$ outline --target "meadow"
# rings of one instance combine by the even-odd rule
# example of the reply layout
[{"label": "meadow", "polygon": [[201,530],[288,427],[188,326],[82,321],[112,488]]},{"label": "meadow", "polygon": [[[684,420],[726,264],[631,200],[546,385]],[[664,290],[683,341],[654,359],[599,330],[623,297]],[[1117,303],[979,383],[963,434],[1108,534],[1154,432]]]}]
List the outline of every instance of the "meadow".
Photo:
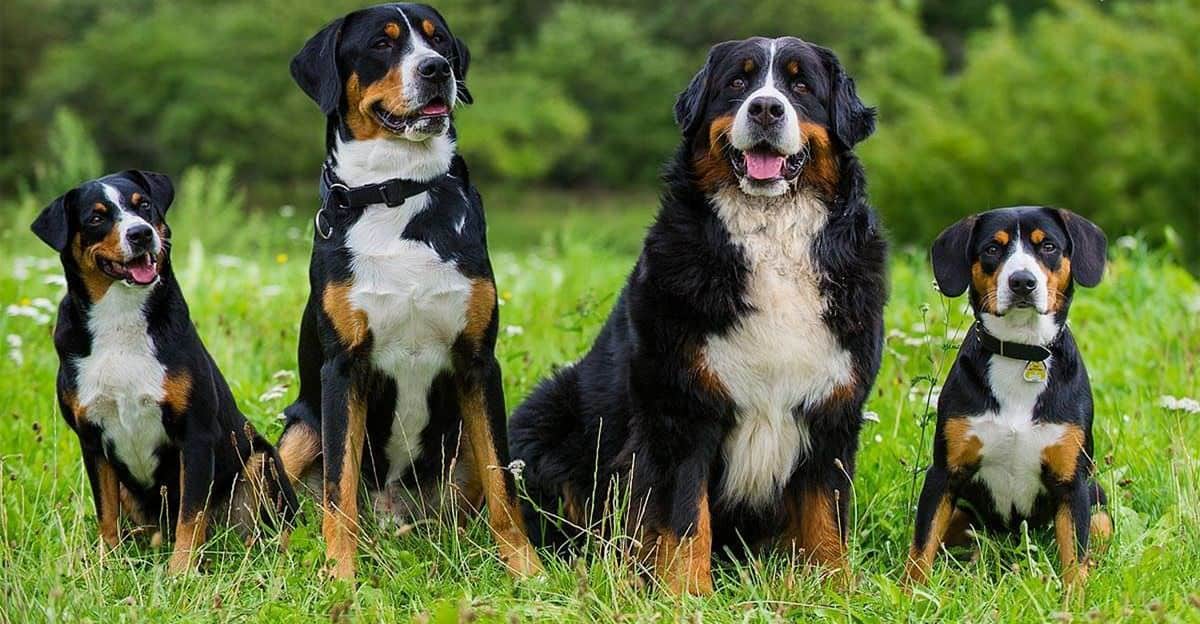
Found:
[{"label": "meadow", "polygon": [[[1096,562],[1085,598],[1065,605],[1051,531],[1028,531],[1016,538],[981,535],[975,557],[940,557],[930,584],[907,592],[898,582],[908,544],[920,471],[929,460],[933,403],[969,319],[962,300],[946,300],[934,289],[923,248],[894,248],[885,361],[869,403],[851,506],[850,553],[857,580],[851,591],[838,591],[784,556],[722,563],[715,568],[717,593],[707,598],[672,597],[628,571],[618,554],[600,545],[592,557],[573,559],[543,553],[547,574],[518,584],[505,575],[481,520],[461,530],[444,523],[378,528],[367,518],[357,588],[323,580],[319,513],[311,499],[286,551],[272,538],[248,550],[228,531],[208,542],[203,572],[178,579],[165,575],[169,548],[131,539],[101,561],[93,508],[75,437],[61,419],[54,396],[53,314],[63,288],[58,260],[26,228],[48,197],[24,198],[0,208],[0,528],[0,621],[431,621],[674,621],[749,622],[785,620],[880,621],[1200,621],[1200,406],[1184,399],[1200,396],[1200,284],[1165,251],[1152,250],[1140,236],[1111,236],[1109,273],[1098,289],[1077,291],[1071,319],[1092,377],[1097,409],[1097,477],[1110,493],[1116,536]],[[217,172],[196,172],[183,179],[168,219],[174,230],[173,263],[201,334],[249,418],[272,440],[282,429],[278,415],[295,395],[295,342],[304,298],[313,206],[306,188],[297,206],[234,210],[240,201]],[[493,193],[486,189],[493,262],[502,303],[499,353],[510,410],[557,364],[577,359],[595,335],[628,271],[656,205],[653,195],[636,193],[598,197]]]}]

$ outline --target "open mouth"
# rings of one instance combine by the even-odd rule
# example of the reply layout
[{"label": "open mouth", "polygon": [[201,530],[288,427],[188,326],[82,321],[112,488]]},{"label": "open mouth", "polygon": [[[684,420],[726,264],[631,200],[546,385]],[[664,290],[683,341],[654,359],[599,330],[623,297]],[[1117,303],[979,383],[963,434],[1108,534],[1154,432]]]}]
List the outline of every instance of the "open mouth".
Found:
[{"label": "open mouth", "polygon": [[785,156],[780,154],[769,146],[761,145],[746,151],[732,150],[731,163],[735,174],[742,178],[747,178],[752,181],[767,183],[794,179],[801,172],[807,158],[807,150],[802,150],[795,154]]},{"label": "open mouth", "polygon": [[450,107],[442,97],[435,97],[414,112],[405,115],[397,114],[387,110],[381,102],[376,102],[371,109],[377,120],[383,128],[394,133],[402,133],[418,123],[426,121],[439,121],[447,119],[450,113]]},{"label": "open mouth", "polygon": [[128,284],[140,286],[150,285],[158,279],[159,271],[158,263],[152,254],[147,253],[131,261],[121,262],[97,257],[97,264],[104,273],[115,280],[123,280]]}]

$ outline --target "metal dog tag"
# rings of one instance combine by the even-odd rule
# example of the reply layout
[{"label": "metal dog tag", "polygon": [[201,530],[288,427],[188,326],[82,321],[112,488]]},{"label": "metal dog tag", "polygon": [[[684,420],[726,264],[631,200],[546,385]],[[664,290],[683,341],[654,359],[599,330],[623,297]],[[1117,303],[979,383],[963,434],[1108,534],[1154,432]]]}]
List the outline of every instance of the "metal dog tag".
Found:
[{"label": "metal dog tag", "polygon": [[1026,382],[1035,383],[1047,381],[1047,368],[1043,362],[1035,361],[1029,361],[1025,367],[1023,373],[1023,377]]}]

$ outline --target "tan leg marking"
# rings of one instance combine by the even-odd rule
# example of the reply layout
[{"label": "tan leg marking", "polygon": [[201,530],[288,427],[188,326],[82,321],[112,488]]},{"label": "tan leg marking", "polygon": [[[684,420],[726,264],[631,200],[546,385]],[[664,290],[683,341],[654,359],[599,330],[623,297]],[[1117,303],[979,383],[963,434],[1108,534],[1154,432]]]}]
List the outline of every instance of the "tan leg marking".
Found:
[{"label": "tan leg marking", "polygon": [[705,492],[698,503],[697,522],[693,534],[682,538],[669,530],[659,533],[656,538],[654,562],[655,574],[670,593],[677,595],[689,594],[696,595],[707,595],[713,592],[711,569],[712,541],[711,520],[707,492]]},{"label": "tan leg marking", "polygon": [[361,478],[361,463],[366,421],[365,405],[354,390],[348,398],[347,428],[341,474],[337,487],[339,501],[335,503],[328,498],[330,484],[326,484],[322,530],[326,545],[326,558],[334,564],[330,574],[337,579],[353,579],[355,575],[358,535],[358,485]]},{"label": "tan leg marking", "polygon": [[812,490],[801,493],[798,502],[789,500],[788,509],[789,519],[784,531],[783,542],[784,547],[802,555],[811,563],[829,568],[836,572],[836,580],[839,585],[849,585],[850,572],[846,549],[838,523],[840,515],[834,505],[834,492]]},{"label": "tan leg marking", "polygon": [[[203,546],[207,537],[207,509],[202,508],[189,517],[183,509],[183,502],[181,499],[180,512],[176,525],[174,549],[168,564],[168,574],[180,574],[194,570],[199,548]],[[180,495],[182,500],[184,490],[185,472],[181,456],[180,463]]]},{"label": "tan leg marking", "polygon": [[1086,582],[1087,572],[1087,563],[1079,561],[1076,552],[1075,529],[1069,505],[1061,503],[1055,516],[1055,532],[1063,573],[1063,580],[1069,591],[1081,586]]},{"label": "tan leg marking", "polygon": [[933,564],[940,549],[952,516],[953,509],[949,496],[943,496],[936,509],[923,547],[918,550],[915,539],[909,553],[905,574],[906,581],[913,583],[926,583]]},{"label": "tan leg marking", "polygon": [[97,459],[97,471],[99,483],[100,507],[99,528],[103,543],[102,548],[112,549],[117,547],[120,541],[119,532],[119,518],[121,505],[120,486],[114,467],[102,457]]}]

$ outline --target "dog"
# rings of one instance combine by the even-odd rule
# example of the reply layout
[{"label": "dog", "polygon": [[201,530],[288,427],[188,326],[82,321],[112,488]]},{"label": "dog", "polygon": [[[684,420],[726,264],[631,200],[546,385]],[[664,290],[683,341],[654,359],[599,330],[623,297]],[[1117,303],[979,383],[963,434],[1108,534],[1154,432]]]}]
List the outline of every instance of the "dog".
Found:
[{"label": "dog", "polygon": [[[376,510],[407,520],[421,515],[428,506],[450,497],[474,509],[484,499],[503,563],[517,578],[537,574],[542,568],[525,532],[507,465],[506,418],[500,369],[494,355],[498,325],[496,290],[487,249],[483,205],[462,158],[456,155],[451,113],[456,104],[472,102],[465,83],[470,52],[434,8],[415,4],[389,4],[356,11],[332,22],[310,39],[291,62],[292,77],[327,117],[327,157],[322,176],[322,208],[318,211],[310,269],[310,293],[299,332],[299,397],[285,412],[287,420],[279,445],[289,475],[297,480],[320,464],[324,536],[334,578],[354,578],[359,513],[358,498],[360,480],[374,496]],[[455,488],[447,498],[439,486],[448,480]]]},{"label": "dog", "polygon": [[32,223],[32,232],[60,254],[68,289],[60,304],[53,338],[60,362],[57,378],[57,396],[63,417],[78,437],[98,516],[102,553],[119,545],[121,512],[139,524],[174,530],[174,549],[167,568],[173,574],[192,569],[207,535],[210,510],[227,505],[230,519],[243,530],[254,519],[272,520],[259,509],[272,508],[286,526],[300,509],[275,448],[257,433],[238,408],[229,387],[198,336],[169,259],[171,235],[165,217],[174,197],[172,182],[162,174],[133,169],[89,181],[53,200]]},{"label": "dog", "polygon": [[[863,406],[879,368],[883,334],[882,310],[886,299],[886,243],[865,195],[865,174],[852,148],[874,131],[874,110],[865,106],[832,50],[789,37],[777,39],[755,38],[718,44],[674,106],[683,141],[667,166],[661,206],[626,285],[588,354],[542,382],[509,421],[513,457],[525,462],[524,479],[531,500],[524,508],[536,543],[559,544],[581,528],[604,526],[616,500],[629,496],[626,529],[641,543],[639,555],[666,589],[678,593],[711,593],[711,552],[743,545],[803,551],[805,558],[846,571],[847,511]],[[564,517],[562,522],[539,521],[548,510]]]},{"label": "dog", "polygon": [[1104,491],[1093,479],[1093,400],[1086,369],[1072,333],[1066,323],[1075,285],[1094,287],[1100,282],[1105,264],[1106,237],[1098,226],[1071,211],[1047,207],[1026,206],[998,209],[964,219],[946,229],[933,243],[931,257],[937,284],[944,296],[957,297],[967,290],[976,319],[965,338],[939,396],[933,463],[927,470],[917,510],[915,533],[906,568],[909,581],[925,582],[940,546],[969,542],[969,527],[1015,532],[1023,521],[1036,528],[1053,520],[1064,580],[1069,587],[1081,584],[1087,575],[1089,537],[1108,538],[1112,522],[1102,508],[1093,515],[1092,508],[1106,504]]}]

